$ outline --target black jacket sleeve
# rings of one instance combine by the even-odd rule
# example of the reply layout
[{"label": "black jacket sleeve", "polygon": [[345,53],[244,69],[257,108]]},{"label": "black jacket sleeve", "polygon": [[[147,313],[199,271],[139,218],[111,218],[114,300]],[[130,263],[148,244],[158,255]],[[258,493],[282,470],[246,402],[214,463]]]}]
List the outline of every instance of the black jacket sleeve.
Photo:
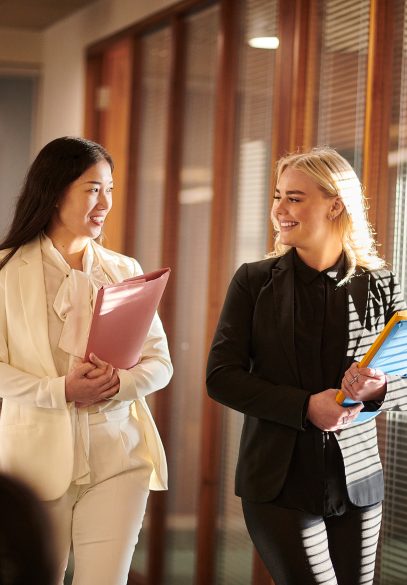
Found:
[{"label": "black jacket sleeve", "polygon": [[[210,351],[207,368],[207,387],[209,396],[221,403],[250,416],[268,420],[300,430],[304,429],[305,414],[309,393],[297,387],[284,383],[284,372],[277,368],[265,377],[253,373],[252,368],[256,356],[251,354],[252,342],[252,324],[256,300],[256,296],[251,289],[248,273],[248,265],[244,264],[237,271],[230,284]],[[258,339],[256,345],[260,345]]]}]

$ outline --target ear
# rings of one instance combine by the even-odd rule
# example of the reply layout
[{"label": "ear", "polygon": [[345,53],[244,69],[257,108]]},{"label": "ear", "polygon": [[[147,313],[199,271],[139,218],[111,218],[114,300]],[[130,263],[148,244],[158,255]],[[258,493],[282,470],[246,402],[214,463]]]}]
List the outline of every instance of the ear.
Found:
[{"label": "ear", "polygon": [[329,217],[332,220],[334,220],[340,215],[344,208],[344,204],[342,200],[338,195],[333,201],[330,208]]}]

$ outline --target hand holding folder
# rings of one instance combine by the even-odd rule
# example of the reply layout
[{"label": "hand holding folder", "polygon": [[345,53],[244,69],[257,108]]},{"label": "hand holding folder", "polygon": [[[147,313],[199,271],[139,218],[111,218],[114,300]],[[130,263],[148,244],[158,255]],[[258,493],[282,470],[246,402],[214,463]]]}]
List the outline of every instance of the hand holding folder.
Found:
[{"label": "hand holding folder", "polygon": [[[358,365],[358,367],[369,367],[382,370],[386,374],[397,374],[403,376],[407,376],[407,311],[399,311],[394,314]],[[337,403],[345,407],[356,403],[354,401],[346,397],[342,391],[338,391],[336,397]],[[363,422],[372,418],[378,415],[380,411],[375,412],[362,412],[356,417],[355,422]]]},{"label": "hand holding folder", "polygon": [[121,282],[102,286],[98,292],[85,355],[85,361],[89,360],[89,354],[94,353],[101,359],[112,364],[115,368],[128,369],[136,365],[140,358],[142,348],[168,280],[170,272],[170,267],[127,279]]}]

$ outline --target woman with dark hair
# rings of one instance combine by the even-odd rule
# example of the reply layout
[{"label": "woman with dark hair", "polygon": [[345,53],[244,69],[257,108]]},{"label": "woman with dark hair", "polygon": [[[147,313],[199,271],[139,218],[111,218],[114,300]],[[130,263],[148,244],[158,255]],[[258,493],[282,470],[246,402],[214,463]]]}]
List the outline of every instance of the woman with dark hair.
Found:
[{"label": "woman with dark hair", "polygon": [[[407,380],[399,376],[390,376],[372,368],[358,368],[357,363],[395,312],[406,308],[396,277],[384,267],[384,262],[378,255],[366,212],[366,203],[358,177],[348,162],[332,148],[322,147],[285,156],[278,162],[275,192],[271,218],[277,234],[274,249],[267,259],[242,265],[234,275],[227,294],[208,360],[207,384],[210,397],[245,414],[236,474],[236,492],[242,499],[243,512],[249,533],[276,585],[372,585],[384,487],[376,435],[375,418],[365,421],[359,411],[407,410]],[[346,408],[338,404],[336,397],[339,388],[358,404]]]},{"label": "woman with dark hair", "polygon": [[56,530],[56,551],[59,568],[58,583],[62,583],[72,543],[75,560],[74,585],[124,585],[145,511],[149,489],[161,490],[167,487],[166,461],[161,441],[144,397],[167,385],[173,373],[166,339],[159,317],[155,316],[143,348],[140,362],[129,370],[116,369],[92,353],[88,362],[83,362],[97,288],[104,284],[121,281],[143,272],[135,260],[104,248],[99,244],[105,219],[112,206],[112,158],[99,144],[79,138],[63,137],[52,141],[41,150],[28,172],[9,233],[0,245],[0,336],[0,396],[2,400],[0,423],[0,468],[24,479],[40,496],[49,512]]},{"label": "woman with dark hair", "polygon": [[8,476],[0,474],[0,512],[1,516],[0,531],[0,585],[54,585],[56,577],[56,570],[52,534],[48,516],[42,504],[31,490],[21,482]]}]

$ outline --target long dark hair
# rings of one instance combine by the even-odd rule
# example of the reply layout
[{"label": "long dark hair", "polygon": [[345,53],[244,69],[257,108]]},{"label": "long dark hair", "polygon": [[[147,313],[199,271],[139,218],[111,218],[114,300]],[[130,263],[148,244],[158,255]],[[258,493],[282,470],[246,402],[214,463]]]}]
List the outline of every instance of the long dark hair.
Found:
[{"label": "long dark hair", "polygon": [[90,167],[102,160],[106,160],[113,171],[113,162],[111,156],[101,145],[86,139],[75,137],[60,137],[47,144],[39,153],[29,169],[20,195],[17,201],[14,217],[8,233],[5,238],[0,244],[0,250],[10,249],[9,253],[0,261],[0,269],[4,267],[20,246],[32,240],[47,227],[54,213],[56,203],[60,200],[68,186],[77,179]]}]

